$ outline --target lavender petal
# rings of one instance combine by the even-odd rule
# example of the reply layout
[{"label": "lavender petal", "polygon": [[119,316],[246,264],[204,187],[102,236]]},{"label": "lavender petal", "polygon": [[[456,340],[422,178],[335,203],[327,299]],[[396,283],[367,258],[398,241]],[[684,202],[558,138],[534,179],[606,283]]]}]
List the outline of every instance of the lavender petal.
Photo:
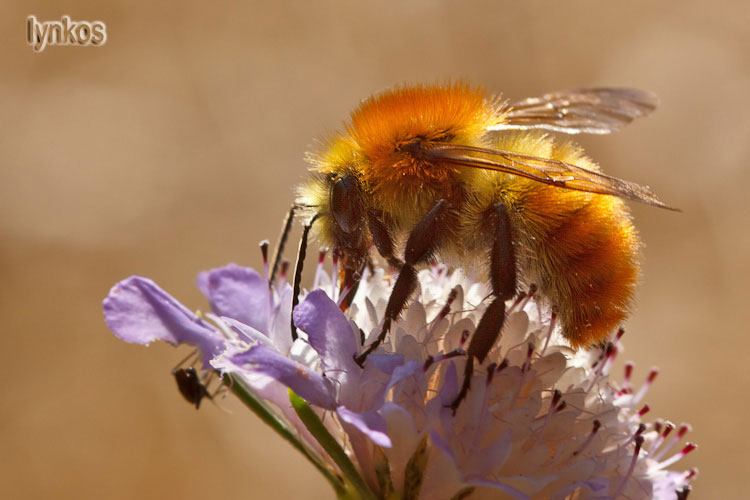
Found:
[{"label": "lavender petal", "polygon": [[118,338],[131,343],[148,344],[155,340],[162,340],[176,345],[184,343],[196,346],[201,350],[204,368],[210,368],[208,361],[222,352],[224,348],[224,339],[221,334],[149,279],[137,276],[132,276],[114,285],[103,302],[103,309],[106,323]]},{"label": "lavender petal", "polygon": [[295,325],[307,334],[310,344],[319,354],[325,370],[354,374],[359,372],[359,368],[353,358],[357,351],[357,346],[353,331],[348,320],[340,309],[326,294],[323,290],[314,290],[306,298],[293,312]]},{"label": "lavender petal", "polygon": [[269,332],[269,315],[270,301],[268,283],[255,270],[232,263],[224,267],[210,270],[199,274],[198,285],[211,304],[213,312],[219,316],[225,316],[233,318],[265,334]]},{"label": "lavender petal", "polygon": [[[515,488],[496,481],[479,478],[472,479],[464,478],[465,484],[475,486],[485,486],[500,490],[512,498],[519,500],[529,500],[530,497]],[[430,433],[430,438],[434,446],[438,449],[455,464],[456,469],[459,470],[458,461],[450,445],[433,429]]]},{"label": "lavender petal", "polygon": [[385,374],[391,375],[395,369],[403,365],[406,357],[401,354],[391,354],[371,353],[367,359],[367,363],[372,364]]},{"label": "lavender petal", "polygon": [[386,393],[388,391],[401,381],[411,376],[420,369],[423,364],[413,358],[401,366],[396,367],[393,371],[391,379],[386,389]]},{"label": "lavender petal", "polygon": [[271,349],[276,349],[270,338],[265,335],[254,328],[232,318],[228,317],[222,317],[221,320],[231,327],[240,337],[244,341],[250,343],[258,343]]},{"label": "lavender petal", "polygon": [[[255,345],[246,351],[228,356],[228,360],[233,364],[252,373],[260,373],[274,378],[291,389],[298,395],[312,405],[331,410],[336,407],[333,385],[330,380],[317,373],[306,366],[284,357],[261,345]],[[214,364],[218,368],[227,369],[221,361]]]},{"label": "lavender petal", "polygon": [[337,408],[337,412],[341,420],[351,425],[361,432],[366,435],[376,444],[382,447],[388,448],[392,447],[392,443],[387,433],[387,428],[385,419],[378,413],[373,411],[358,413],[353,412],[342,406]]}]

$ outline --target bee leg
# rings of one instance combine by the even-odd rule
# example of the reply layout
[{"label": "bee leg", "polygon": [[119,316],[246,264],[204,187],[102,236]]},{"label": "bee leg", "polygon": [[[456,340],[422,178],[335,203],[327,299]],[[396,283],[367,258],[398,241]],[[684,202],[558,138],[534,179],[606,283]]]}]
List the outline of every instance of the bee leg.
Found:
[{"label": "bee leg", "polygon": [[368,355],[373,351],[384,341],[393,321],[399,316],[416,287],[417,283],[417,272],[415,266],[431,258],[440,240],[440,234],[443,229],[441,221],[448,207],[447,201],[441,198],[411,232],[407,241],[405,250],[404,261],[397,279],[387,304],[382,328],[376,340],[365,349],[355,360],[362,367]]},{"label": "bee leg", "polygon": [[[316,212],[304,227],[296,260],[294,277],[293,282],[292,313],[296,307],[299,303],[300,286],[304,261],[306,254],[308,237],[312,224],[316,221],[320,214]],[[292,341],[296,340],[298,336],[296,330],[294,319],[292,314],[290,321]]]},{"label": "bee leg", "polygon": [[269,278],[269,286],[271,286],[274,282],[279,265],[286,242],[286,241],[291,230],[293,219],[294,219],[295,205],[292,205],[286,216],[282,225],[282,230],[276,245],[272,261],[272,265]]},{"label": "bee leg", "polygon": [[495,228],[495,234],[490,255],[490,282],[494,298],[482,316],[471,340],[467,351],[468,357],[465,368],[463,384],[455,400],[450,404],[450,408],[455,412],[461,402],[465,397],[470,387],[475,357],[481,364],[498,338],[505,320],[506,307],[504,302],[516,296],[517,283],[515,255],[512,238],[512,230],[509,217],[505,206],[501,204],[495,204],[493,217]]},{"label": "bee leg", "polygon": [[388,229],[374,210],[368,210],[368,226],[373,239],[373,242],[378,252],[388,263],[388,264],[399,271],[404,263],[394,255],[393,239]]}]

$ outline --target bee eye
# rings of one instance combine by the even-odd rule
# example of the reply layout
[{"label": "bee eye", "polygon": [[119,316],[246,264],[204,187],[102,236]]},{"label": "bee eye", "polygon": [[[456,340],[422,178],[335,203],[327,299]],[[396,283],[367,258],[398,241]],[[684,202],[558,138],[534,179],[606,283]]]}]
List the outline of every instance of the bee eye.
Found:
[{"label": "bee eye", "polygon": [[338,225],[346,233],[353,233],[358,227],[359,219],[357,198],[358,194],[358,188],[356,180],[351,175],[346,175],[336,180],[332,187],[330,200],[331,210]]}]

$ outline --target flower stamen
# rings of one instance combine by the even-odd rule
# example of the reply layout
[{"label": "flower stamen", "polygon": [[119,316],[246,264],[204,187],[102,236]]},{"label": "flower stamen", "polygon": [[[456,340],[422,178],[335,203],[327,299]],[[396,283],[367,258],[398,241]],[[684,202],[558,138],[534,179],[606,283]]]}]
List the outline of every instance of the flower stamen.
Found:
[{"label": "flower stamen", "polygon": [[650,371],[645,382],[644,383],[635,395],[632,400],[632,405],[638,404],[643,398],[650,388],[658,374],[660,370],[656,367],[653,367]]},{"label": "flower stamen", "polygon": [[601,427],[601,423],[597,418],[593,422],[593,426],[592,430],[589,434],[586,439],[579,448],[572,453],[573,456],[576,456],[583,452],[585,449],[591,442]]},{"label": "flower stamen", "polygon": [[649,449],[649,453],[656,458],[655,453],[664,442],[671,432],[675,429],[675,425],[671,422],[667,421],[667,422],[663,424],[663,431],[661,431],[661,425],[655,427],[656,432],[658,433],[658,437],[652,443]]},{"label": "flower stamen", "polygon": [[681,424],[676,434],[672,438],[667,445],[656,453],[653,458],[658,461],[676,445],[685,435],[685,434],[691,430],[691,426],[688,424]]},{"label": "flower stamen", "polygon": [[338,248],[334,248],[332,255],[331,290],[330,296],[333,301],[337,303],[337,296],[338,292],[336,284],[338,275],[338,264],[340,259],[342,255],[342,251]]},{"label": "flower stamen", "polygon": [[685,456],[692,451],[697,448],[697,445],[693,443],[687,443],[680,452],[676,453],[669,458],[659,463],[658,467],[656,468],[660,469],[667,467],[673,464],[680,460]]},{"label": "flower stamen", "polygon": [[557,319],[557,308],[553,306],[551,313],[550,320],[548,328],[548,332],[545,338],[545,342],[542,351],[540,352],[540,356],[544,356],[555,328]]},{"label": "flower stamen", "polygon": [[621,495],[625,488],[625,485],[632,475],[636,465],[638,457],[640,451],[644,441],[644,437],[640,434],[636,434],[635,439],[635,448],[631,462],[628,470],[615,493],[612,496],[613,500],[616,500],[617,497]]},{"label": "flower stamen", "polygon": [[320,288],[320,284],[321,278],[324,274],[324,264],[325,260],[328,250],[327,248],[321,248],[319,251],[318,260],[314,277],[313,282],[313,289],[317,289]]}]

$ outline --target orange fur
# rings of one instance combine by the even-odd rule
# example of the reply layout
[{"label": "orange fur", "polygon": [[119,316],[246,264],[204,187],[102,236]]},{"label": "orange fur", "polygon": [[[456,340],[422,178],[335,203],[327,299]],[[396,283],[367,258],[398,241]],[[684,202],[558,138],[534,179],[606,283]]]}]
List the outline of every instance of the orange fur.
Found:
[{"label": "orange fur", "polygon": [[[427,165],[399,151],[399,147],[417,139],[443,141],[477,145],[487,127],[499,123],[503,114],[483,90],[461,83],[444,86],[419,86],[398,88],[375,96],[363,102],[353,113],[347,130],[349,135],[358,146],[368,166],[361,170],[361,178],[370,194],[378,199],[383,210],[398,217],[398,213],[409,207],[408,212],[428,210],[433,194],[446,194],[446,186],[456,185],[462,170],[453,166],[431,164]],[[459,199],[450,199],[455,203]]]}]

